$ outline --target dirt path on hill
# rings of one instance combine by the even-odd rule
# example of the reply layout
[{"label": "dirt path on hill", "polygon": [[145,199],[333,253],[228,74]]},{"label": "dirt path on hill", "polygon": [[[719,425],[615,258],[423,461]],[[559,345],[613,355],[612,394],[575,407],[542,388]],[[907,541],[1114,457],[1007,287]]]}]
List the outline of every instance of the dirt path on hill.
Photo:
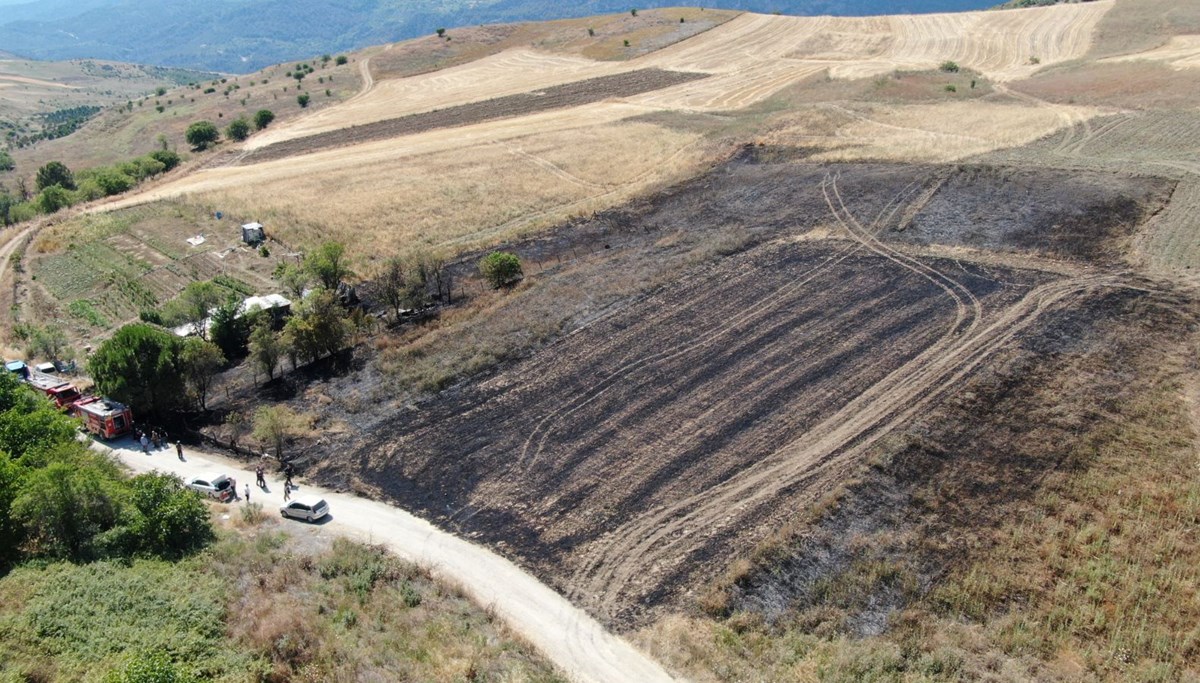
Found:
[{"label": "dirt path on hill", "polygon": [[[346,494],[337,493],[302,483],[298,495],[320,495],[330,503],[331,516],[324,524],[312,525],[296,522],[289,530],[296,533],[344,535],[371,544],[381,544],[400,556],[430,569],[438,578],[458,585],[479,605],[490,610],[575,681],[594,683],[648,683],[676,681],[651,659],[605,629],[597,621],[531,575],[491,551],[458,538],[398,508]],[[147,456],[138,450],[130,438],[96,448],[113,451],[114,456],[138,473],[160,470],[188,477],[216,471],[226,473],[238,480],[239,492],[255,476],[245,463],[189,448],[185,449],[186,461],[179,461],[170,448]],[[282,482],[278,476],[270,475],[267,494],[252,488],[251,499],[269,509],[282,502]],[[227,507],[232,513],[240,502]]]}]

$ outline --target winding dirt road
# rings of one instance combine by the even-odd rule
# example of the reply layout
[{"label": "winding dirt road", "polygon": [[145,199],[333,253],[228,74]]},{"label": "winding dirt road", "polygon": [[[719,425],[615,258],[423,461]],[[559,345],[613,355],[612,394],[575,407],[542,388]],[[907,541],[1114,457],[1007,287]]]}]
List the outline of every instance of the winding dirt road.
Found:
[{"label": "winding dirt road", "polygon": [[[374,544],[382,544],[401,557],[427,567],[439,578],[459,585],[476,603],[490,609],[517,634],[528,641],[573,680],[583,683],[664,683],[675,680],[656,663],[622,639],[610,633],[593,618],[513,563],[482,547],[463,540],[397,508],[384,504],[303,484],[300,493],[320,495],[329,502],[333,518],[325,524],[309,526],[297,522],[292,529],[294,533],[337,534]],[[243,483],[254,479],[246,463],[189,448],[185,450],[186,461],[179,461],[169,450],[144,455],[127,439],[96,448],[112,451],[113,455],[137,473],[159,470],[187,477],[216,471],[226,473]],[[269,480],[270,494],[252,490],[252,499],[268,508],[282,503],[282,487],[279,481]]]}]

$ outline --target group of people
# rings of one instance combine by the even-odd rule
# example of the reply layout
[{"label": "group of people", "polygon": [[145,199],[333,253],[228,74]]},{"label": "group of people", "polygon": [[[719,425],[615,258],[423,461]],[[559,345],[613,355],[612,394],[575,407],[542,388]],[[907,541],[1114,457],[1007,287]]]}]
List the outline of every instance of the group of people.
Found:
[{"label": "group of people", "polygon": [[[170,443],[165,433],[153,428],[148,432],[138,428],[135,431],[135,440],[140,446],[143,453],[150,454],[151,448],[158,450],[168,447]],[[176,450],[177,456],[180,460],[184,460],[182,444],[180,440],[176,440],[174,445]]]},{"label": "group of people", "polygon": [[[285,501],[290,500],[290,492],[294,487],[293,481],[294,467],[291,462],[285,462],[282,470],[285,477],[283,496]],[[256,478],[256,486],[261,490],[266,491],[265,470],[263,465],[260,461],[255,470]],[[244,490],[244,498],[247,503],[250,501],[250,489],[249,484],[246,484]],[[236,483],[235,485],[235,495],[236,493]]]}]

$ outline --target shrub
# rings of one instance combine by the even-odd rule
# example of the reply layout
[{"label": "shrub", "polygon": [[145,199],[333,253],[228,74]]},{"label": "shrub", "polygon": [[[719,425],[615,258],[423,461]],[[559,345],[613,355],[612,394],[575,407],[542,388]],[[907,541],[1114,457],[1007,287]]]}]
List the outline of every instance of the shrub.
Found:
[{"label": "shrub", "polygon": [[944,86],[944,90],[947,92],[951,92],[952,93],[957,91],[956,85],[952,84],[948,84]]},{"label": "shrub", "polygon": [[239,117],[231,122],[226,129],[226,136],[236,141],[243,141],[250,135],[251,131],[250,122],[244,117]]},{"label": "shrub", "polygon": [[635,17],[637,16],[638,10],[635,8],[630,10],[631,14],[631,16]]},{"label": "shrub", "polygon": [[345,65],[348,61],[346,55],[340,55],[336,57],[335,62],[336,65]]},{"label": "shrub", "polygon": [[179,154],[173,151],[162,149],[150,153],[150,157],[163,164],[163,172],[170,171],[179,165],[181,158]]},{"label": "shrub", "polygon": [[309,105],[310,97],[308,93],[303,93],[297,96],[297,102],[301,108],[305,108]]},{"label": "shrub", "polygon": [[38,196],[37,201],[37,209],[43,213],[51,214],[71,205],[71,198],[67,190],[58,185],[51,185],[43,190]]},{"label": "shrub", "polygon": [[513,253],[496,251],[489,254],[480,261],[479,266],[481,274],[490,285],[496,289],[509,285],[521,279],[523,274],[519,258]]},{"label": "shrub", "polygon": [[195,151],[202,151],[219,141],[220,134],[215,125],[211,122],[205,120],[192,123],[187,129],[185,135],[186,141],[192,146]]},{"label": "shrub", "polygon": [[953,73],[959,72],[960,68],[956,62],[947,60],[940,65],[939,69],[944,72]]},{"label": "shrub", "polygon": [[76,187],[72,173],[62,162],[52,161],[38,169],[35,180],[36,190],[41,191],[52,186],[58,186],[67,190],[74,190]]},{"label": "shrub", "polygon": [[266,109],[263,109],[256,112],[254,116],[254,125],[257,130],[262,130],[269,126],[275,118],[274,112]]}]

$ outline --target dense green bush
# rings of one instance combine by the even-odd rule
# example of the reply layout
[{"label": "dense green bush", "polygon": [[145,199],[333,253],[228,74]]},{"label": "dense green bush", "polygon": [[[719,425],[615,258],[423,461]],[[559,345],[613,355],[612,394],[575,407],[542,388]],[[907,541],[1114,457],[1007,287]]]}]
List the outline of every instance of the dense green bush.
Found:
[{"label": "dense green bush", "polygon": [[480,261],[479,268],[482,275],[491,286],[497,289],[511,284],[521,279],[523,274],[519,258],[515,254],[497,251],[489,254]]}]

